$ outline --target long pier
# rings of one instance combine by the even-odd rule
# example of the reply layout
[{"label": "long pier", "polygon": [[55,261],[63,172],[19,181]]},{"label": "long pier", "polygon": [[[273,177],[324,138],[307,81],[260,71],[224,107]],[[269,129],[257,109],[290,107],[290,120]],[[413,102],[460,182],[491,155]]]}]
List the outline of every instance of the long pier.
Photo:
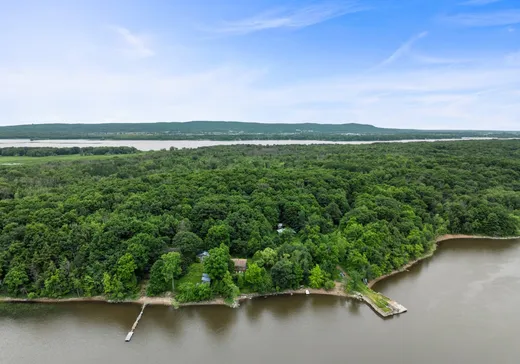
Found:
[{"label": "long pier", "polygon": [[125,342],[130,342],[139,322],[143,315],[147,303],[144,303],[141,310],[132,327],[130,331],[127,335],[125,339]]}]

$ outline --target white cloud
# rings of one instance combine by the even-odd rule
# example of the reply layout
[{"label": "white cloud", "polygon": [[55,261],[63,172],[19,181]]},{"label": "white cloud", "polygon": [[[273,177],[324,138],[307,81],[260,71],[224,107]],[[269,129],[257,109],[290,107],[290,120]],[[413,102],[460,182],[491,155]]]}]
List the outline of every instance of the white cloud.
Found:
[{"label": "white cloud", "polygon": [[465,13],[444,17],[444,21],[458,25],[472,27],[505,26],[520,23],[520,9],[512,9],[506,10],[492,12],[472,13]]},{"label": "white cloud", "polygon": [[358,1],[352,0],[339,3],[335,2],[326,3],[307,6],[296,9],[273,10],[248,18],[236,21],[225,22],[223,25],[214,30],[219,33],[238,34],[245,34],[265,30],[279,28],[302,28],[320,23],[335,18],[348,14],[367,10],[367,7],[361,6]]},{"label": "white cloud", "polygon": [[412,55],[413,59],[417,61],[422,64],[437,65],[447,65],[462,64],[471,63],[476,60],[468,59],[451,58],[443,57],[435,57],[421,54],[413,53]]},{"label": "white cloud", "polygon": [[147,40],[144,36],[136,35],[126,28],[118,26],[110,26],[119,36],[121,36],[126,45],[126,51],[131,54],[140,58],[145,58],[154,56],[155,52],[149,47]]},{"label": "white cloud", "polygon": [[386,59],[376,67],[382,67],[392,63],[398,59],[401,58],[409,53],[416,42],[422,38],[426,37],[428,34],[428,32],[421,32],[413,37],[403,44],[397,49]]},{"label": "white cloud", "polygon": [[481,6],[490,4],[502,1],[503,0],[470,0],[460,3],[460,5],[475,6]]},{"label": "white cloud", "polygon": [[122,122],[179,121],[199,119],[212,120],[236,120],[274,122],[319,122],[326,123],[359,122],[391,127],[411,128],[486,129],[520,130],[520,104],[518,100],[520,80],[520,67],[498,65],[407,70],[391,72],[382,71],[357,77],[346,75],[324,79],[306,80],[286,86],[258,86],[259,82],[265,85],[269,75],[263,70],[250,69],[231,65],[197,73],[178,75],[144,70],[130,73],[118,73],[85,69],[75,71],[72,78],[69,70],[34,69],[16,73],[8,69],[0,69],[0,107],[3,111],[0,123],[18,123],[59,121],[74,122]]}]

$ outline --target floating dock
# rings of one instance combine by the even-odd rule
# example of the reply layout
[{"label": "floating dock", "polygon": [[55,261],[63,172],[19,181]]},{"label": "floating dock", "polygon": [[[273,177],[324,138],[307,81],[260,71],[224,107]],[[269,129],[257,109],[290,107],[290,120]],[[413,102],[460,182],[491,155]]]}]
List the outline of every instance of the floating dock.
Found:
[{"label": "floating dock", "polygon": [[140,312],[132,327],[130,332],[127,335],[125,339],[125,342],[130,342],[130,341],[132,338],[135,330],[139,322],[143,315],[145,307],[148,304],[144,303]]}]

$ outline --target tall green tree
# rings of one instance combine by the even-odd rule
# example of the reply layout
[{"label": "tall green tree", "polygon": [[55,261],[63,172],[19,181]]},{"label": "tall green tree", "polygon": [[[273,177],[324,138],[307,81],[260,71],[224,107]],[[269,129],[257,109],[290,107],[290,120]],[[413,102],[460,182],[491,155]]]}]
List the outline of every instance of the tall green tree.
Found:
[{"label": "tall green tree", "polygon": [[171,281],[172,285],[172,292],[176,291],[175,290],[175,282],[174,284],[175,277],[179,276],[182,272],[181,261],[181,257],[179,253],[175,252],[172,252],[162,255],[161,260],[163,261],[163,265],[162,270],[165,281]]},{"label": "tall green tree", "polygon": [[209,256],[204,260],[204,268],[205,272],[209,275],[212,280],[222,280],[226,273],[229,272],[229,265],[230,259],[229,248],[225,245],[221,243],[220,247],[211,249],[209,252]]},{"label": "tall green tree", "polygon": [[311,271],[310,278],[309,276],[310,286],[313,288],[317,289],[322,288],[325,283],[326,279],[326,277],[324,273],[321,269],[319,265],[316,265]]}]

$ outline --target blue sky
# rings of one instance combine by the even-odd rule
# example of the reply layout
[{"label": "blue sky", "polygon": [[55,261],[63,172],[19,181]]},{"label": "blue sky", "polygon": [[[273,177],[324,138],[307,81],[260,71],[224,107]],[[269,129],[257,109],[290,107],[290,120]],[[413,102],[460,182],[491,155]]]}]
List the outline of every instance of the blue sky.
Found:
[{"label": "blue sky", "polygon": [[338,0],[322,1],[292,0],[75,0],[0,0],[0,125],[49,122],[138,122],[204,120],[234,120],[268,122],[366,123],[386,127],[444,129],[485,129],[520,130],[520,0]]}]

